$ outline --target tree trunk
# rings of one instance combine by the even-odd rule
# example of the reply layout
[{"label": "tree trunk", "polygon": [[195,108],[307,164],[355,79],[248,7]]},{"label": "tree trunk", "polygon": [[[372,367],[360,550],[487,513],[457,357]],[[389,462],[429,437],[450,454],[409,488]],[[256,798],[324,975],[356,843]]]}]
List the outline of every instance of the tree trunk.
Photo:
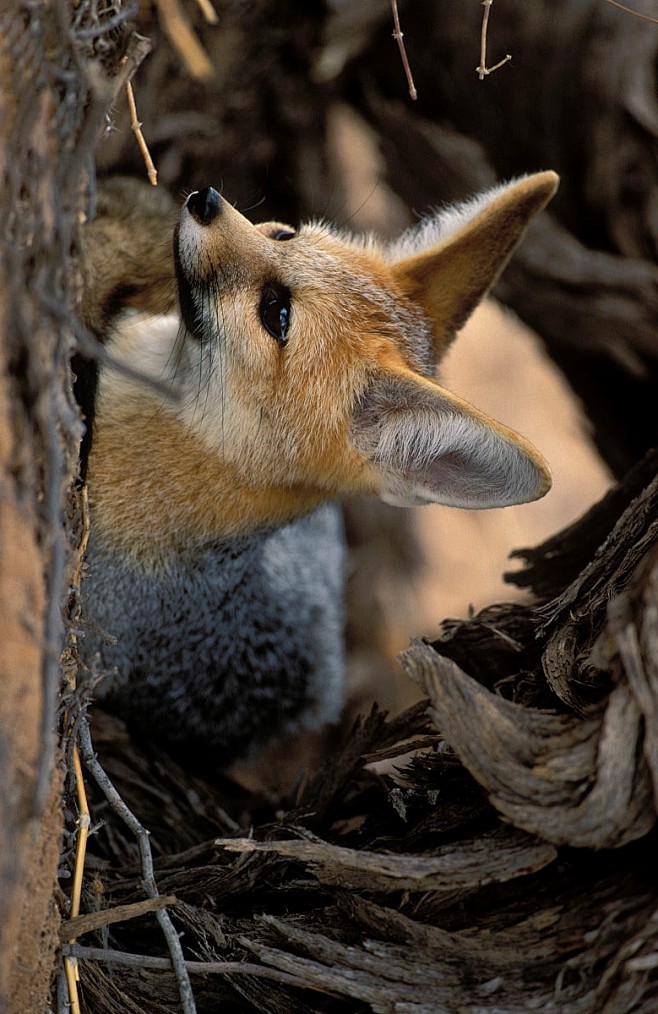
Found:
[{"label": "tree trunk", "polygon": [[0,587],[0,749],[4,790],[0,795],[0,1008],[9,1012],[45,1011],[58,939],[59,912],[55,903],[56,876],[62,841],[62,801],[63,759],[57,745],[59,704],[67,687],[61,685],[60,657],[65,641],[63,615],[72,569],[72,554],[64,522],[65,496],[74,476],[82,425],[70,391],[69,360],[73,345],[75,292],[79,282],[74,253],[92,147],[113,91],[98,73],[93,92],[86,74],[84,46],[67,33],[71,10],[66,0],[56,0],[40,7],[20,2],[0,16],[0,149],[2,245],[0,268]]}]

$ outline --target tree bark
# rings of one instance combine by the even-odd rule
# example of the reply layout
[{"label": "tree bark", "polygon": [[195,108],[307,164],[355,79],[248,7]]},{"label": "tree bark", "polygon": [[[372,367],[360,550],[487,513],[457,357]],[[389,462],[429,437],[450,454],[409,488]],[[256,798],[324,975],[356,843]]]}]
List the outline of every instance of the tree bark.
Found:
[{"label": "tree bark", "polygon": [[0,15],[0,151],[2,244],[0,267],[0,625],[0,752],[4,786],[0,798],[0,1009],[10,1012],[45,1011],[58,938],[59,912],[54,899],[61,843],[63,759],[57,746],[59,702],[62,698],[60,655],[65,642],[64,614],[73,554],[63,519],[67,493],[74,475],[82,426],[71,392],[69,362],[73,344],[75,290],[80,285],[74,257],[75,238],[84,204],[84,185],[93,145],[113,91],[98,73],[91,79],[83,43],[68,32],[71,10],[65,0],[38,6],[19,3]]},{"label": "tree bark", "polygon": [[[41,717],[44,705],[41,679],[45,602],[45,592],[31,492],[18,486],[13,471],[16,447],[7,373],[6,345],[3,341],[2,384],[0,391],[0,609],[2,636],[0,643],[0,762],[5,787],[0,797],[0,1008],[8,1011],[16,995],[24,1002],[26,983],[20,972],[25,956],[35,953],[35,943],[41,931],[50,929],[51,947],[45,955],[45,982],[42,968],[37,971],[40,984],[32,984],[44,1007],[55,942],[50,906],[60,842],[61,820],[58,814],[43,821],[43,805],[35,807],[40,757]],[[33,935],[26,949],[21,946],[23,920],[29,901]],[[51,838],[51,850],[44,864],[41,837]],[[0,330],[6,340],[6,315],[3,311]],[[44,880],[38,874],[43,865],[51,870]],[[2,292],[8,292],[7,277],[3,271]],[[53,771],[45,772],[46,784],[50,787]],[[24,1003],[23,1010],[40,1008]],[[31,451],[29,445],[20,449],[24,454]]]}]

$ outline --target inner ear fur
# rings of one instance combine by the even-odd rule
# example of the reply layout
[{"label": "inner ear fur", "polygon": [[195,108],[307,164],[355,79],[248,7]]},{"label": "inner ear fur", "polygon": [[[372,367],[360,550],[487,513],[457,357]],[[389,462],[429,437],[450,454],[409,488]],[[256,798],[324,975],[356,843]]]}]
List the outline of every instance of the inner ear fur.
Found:
[{"label": "inner ear fur", "polygon": [[[435,245],[403,259],[395,265],[394,272],[402,289],[425,309],[434,326],[435,352],[438,358],[489,290],[504,267],[530,221],[548,202],[557,190],[559,178],[554,172],[547,171],[524,178],[494,192],[489,203],[484,196],[481,209],[468,218],[468,207],[458,210],[457,221],[467,221]],[[426,227],[421,234],[427,236]]]},{"label": "inner ear fur", "polygon": [[401,507],[433,503],[472,509],[499,507],[531,501],[544,495],[551,486],[550,472],[542,456],[523,438],[432,381],[410,373],[383,373],[372,378],[355,407],[352,426],[352,442],[377,471],[380,484],[379,495],[386,501]]}]

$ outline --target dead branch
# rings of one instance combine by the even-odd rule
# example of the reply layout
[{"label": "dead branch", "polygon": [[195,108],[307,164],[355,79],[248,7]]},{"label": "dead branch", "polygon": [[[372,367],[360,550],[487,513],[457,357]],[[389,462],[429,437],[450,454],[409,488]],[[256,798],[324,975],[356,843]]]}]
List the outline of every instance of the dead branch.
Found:
[{"label": "dead branch", "polygon": [[142,132],[142,124],[138,119],[136,105],[132,85],[129,80],[126,84],[126,93],[130,112],[131,124],[132,129],[135,134],[139,147],[143,157],[149,181],[153,186],[157,186],[157,172]]},{"label": "dead branch", "polygon": [[[137,840],[140,856],[142,875],[142,885],[149,898],[159,898],[159,893],[154,874],[153,861],[148,832],[126,805],[105,772],[94,752],[89,726],[86,718],[82,716],[78,729],[78,734],[82,757],[87,768],[112,808],[131,831]],[[181,945],[177,932],[166,909],[162,908],[156,911],[156,916],[166,940],[171,957],[171,962],[176,975],[182,1007],[184,1014],[196,1014],[196,1007],[188,972],[186,968]]]},{"label": "dead branch", "polygon": [[157,6],[165,30],[172,44],[187,67],[192,76],[199,80],[207,80],[213,76],[214,70],[211,60],[190,26],[178,0],[157,0]]},{"label": "dead branch", "polygon": [[[185,967],[189,973],[200,975],[251,975],[270,980],[303,988],[315,988],[312,983],[307,983],[300,977],[250,962],[221,962],[185,961]],[[97,948],[74,944],[68,944],[63,946],[63,953],[76,959],[122,965],[139,969],[172,970],[172,964],[169,959],[104,948]]]},{"label": "dead branch", "polygon": [[[79,809],[78,824],[78,832],[71,901],[69,926],[78,918],[80,905],[87,842],[90,826],[90,816],[80,761],[78,746],[74,741],[73,748],[73,765]],[[68,990],[72,1014],[79,1014],[80,1006],[77,984],[78,978],[77,967],[69,956],[64,956],[64,969]],[[76,934],[72,934],[68,939],[74,939]]]},{"label": "dead branch", "polygon": [[404,35],[401,29],[397,0],[391,0],[394,28],[393,37],[397,42],[408,85],[409,94],[413,101],[417,99],[417,91],[414,82],[404,42]]},{"label": "dead branch", "polygon": [[229,851],[248,854],[253,852],[274,853],[311,864],[319,882],[348,888],[375,891],[415,890],[453,893],[457,889],[465,894],[476,890],[484,883],[494,883],[517,875],[522,870],[526,873],[541,869],[555,860],[556,853],[553,847],[512,830],[504,829],[470,842],[464,842],[458,847],[449,846],[428,857],[379,854],[364,850],[359,851],[332,845],[305,832],[303,840],[259,842],[249,838],[216,840],[215,844]]},{"label": "dead branch", "polygon": [[485,80],[483,79],[501,67],[511,59],[511,54],[506,54],[506,56],[493,66],[489,68],[487,66],[487,43],[489,16],[493,0],[482,0],[483,14],[481,29],[480,63],[476,70],[480,80]]},{"label": "dead branch", "polygon": [[654,24],[658,24],[658,19],[652,17],[643,13],[639,12],[620,3],[616,0],[607,0],[607,2],[621,10],[634,16],[650,22]]},{"label": "dead branch", "polygon": [[218,23],[218,17],[211,0],[197,0],[197,3],[207,23],[214,25]]},{"label": "dead branch", "polygon": [[73,916],[63,924],[60,930],[60,939],[64,942],[74,942],[77,937],[115,923],[128,921],[150,913],[154,913],[163,908],[175,906],[177,901],[175,895],[167,895],[147,899],[142,901],[121,905],[95,912],[86,913],[82,915]]}]

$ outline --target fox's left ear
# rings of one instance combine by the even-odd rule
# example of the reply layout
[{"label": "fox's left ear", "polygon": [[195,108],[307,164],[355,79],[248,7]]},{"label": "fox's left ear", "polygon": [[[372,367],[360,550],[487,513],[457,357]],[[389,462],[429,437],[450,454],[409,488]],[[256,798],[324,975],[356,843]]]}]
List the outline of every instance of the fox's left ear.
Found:
[{"label": "fox's left ear", "polygon": [[394,263],[394,274],[407,295],[422,306],[434,324],[436,358],[440,356],[500,274],[530,221],[548,202],[557,190],[559,178],[554,172],[547,171],[524,178],[458,207],[439,214],[434,220],[430,219],[402,238],[399,249],[404,253],[415,245],[429,247]]},{"label": "fox's left ear", "polygon": [[351,442],[366,458],[374,475],[376,492],[387,502],[401,507],[435,503],[465,508],[492,508],[527,502],[543,496],[551,486],[550,472],[542,456],[523,438],[432,381],[409,371],[383,371],[371,377],[354,409],[351,430]]}]

